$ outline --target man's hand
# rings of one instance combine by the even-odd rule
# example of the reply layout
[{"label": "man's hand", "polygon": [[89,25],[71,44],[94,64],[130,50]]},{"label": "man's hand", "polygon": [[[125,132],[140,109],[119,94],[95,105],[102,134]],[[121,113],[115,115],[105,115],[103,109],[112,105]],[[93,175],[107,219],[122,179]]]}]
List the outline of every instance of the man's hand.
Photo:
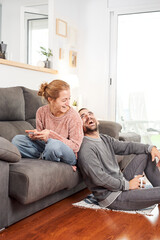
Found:
[{"label": "man's hand", "polygon": [[[156,147],[153,147],[151,151],[152,161],[155,161],[156,156],[159,160],[160,160],[160,153]],[[160,167],[160,161],[159,162],[158,160],[157,166]]]},{"label": "man's hand", "polygon": [[[129,181],[129,190],[138,189],[140,188],[141,182],[139,178],[143,177],[143,175],[137,175],[137,176],[133,178],[133,179]],[[146,183],[143,179],[143,183],[144,185]],[[144,188],[143,184],[142,186]]]}]

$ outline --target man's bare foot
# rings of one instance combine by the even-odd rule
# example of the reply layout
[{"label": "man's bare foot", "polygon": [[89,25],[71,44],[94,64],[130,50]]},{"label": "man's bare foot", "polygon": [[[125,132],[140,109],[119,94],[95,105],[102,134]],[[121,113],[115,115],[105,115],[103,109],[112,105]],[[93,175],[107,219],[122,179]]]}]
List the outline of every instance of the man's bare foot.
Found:
[{"label": "man's bare foot", "polygon": [[76,172],[77,168],[76,166],[72,166],[73,171]]}]

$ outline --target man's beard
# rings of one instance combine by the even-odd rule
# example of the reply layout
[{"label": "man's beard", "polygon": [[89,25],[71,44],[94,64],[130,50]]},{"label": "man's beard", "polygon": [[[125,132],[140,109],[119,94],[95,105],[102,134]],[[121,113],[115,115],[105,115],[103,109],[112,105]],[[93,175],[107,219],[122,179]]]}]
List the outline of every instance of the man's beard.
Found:
[{"label": "man's beard", "polygon": [[85,127],[85,133],[89,134],[93,134],[92,133],[97,131],[98,129],[98,127],[97,122],[95,128],[92,129],[88,127]]}]

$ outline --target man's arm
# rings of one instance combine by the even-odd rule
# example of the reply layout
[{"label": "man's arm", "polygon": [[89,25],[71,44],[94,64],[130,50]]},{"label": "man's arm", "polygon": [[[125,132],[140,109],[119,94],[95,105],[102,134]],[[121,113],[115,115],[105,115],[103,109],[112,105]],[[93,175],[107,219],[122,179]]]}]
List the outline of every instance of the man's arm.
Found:
[{"label": "man's arm", "polygon": [[[113,138],[109,137],[109,140],[114,150],[115,154],[120,155],[138,154],[142,154],[144,153],[148,154],[150,153],[152,157],[152,161],[155,161],[157,157],[158,159],[156,160],[160,160],[160,153],[156,146],[146,144],[131,142],[125,142],[116,140]],[[160,161],[158,161],[157,166],[160,167]]]},{"label": "man's arm", "polygon": [[114,154],[118,155],[122,155],[137,154],[141,154],[146,153],[146,154],[150,153],[153,146],[151,146],[147,144],[138,143],[134,142],[130,142],[120,141],[111,137],[110,137],[106,135],[102,135],[102,139],[104,140],[106,144],[108,144],[113,147],[114,153]]}]

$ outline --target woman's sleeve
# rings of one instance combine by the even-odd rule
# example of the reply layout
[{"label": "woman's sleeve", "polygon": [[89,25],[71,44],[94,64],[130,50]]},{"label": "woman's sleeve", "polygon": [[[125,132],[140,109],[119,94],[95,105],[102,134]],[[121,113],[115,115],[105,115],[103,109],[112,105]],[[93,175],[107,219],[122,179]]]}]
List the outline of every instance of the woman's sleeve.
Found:
[{"label": "woman's sleeve", "polygon": [[54,131],[51,130],[50,133],[49,137],[52,138],[56,139],[61,141],[67,145],[76,153],[78,152],[82,142],[83,138],[83,131],[81,119],[79,119],[77,118],[75,122],[74,118],[70,123],[69,130],[68,139],[65,138],[58,134]]},{"label": "woman's sleeve", "polygon": [[41,131],[44,130],[42,119],[42,117],[41,108],[39,108],[36,113],[36,127],[37,131]]}]

